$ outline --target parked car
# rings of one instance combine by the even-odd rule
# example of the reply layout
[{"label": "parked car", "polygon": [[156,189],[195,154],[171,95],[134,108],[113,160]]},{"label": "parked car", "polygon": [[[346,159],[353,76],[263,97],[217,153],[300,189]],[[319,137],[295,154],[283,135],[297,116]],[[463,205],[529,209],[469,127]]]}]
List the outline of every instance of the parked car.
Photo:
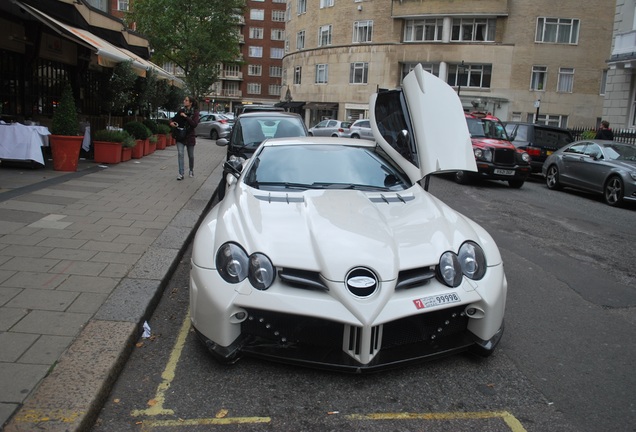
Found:
[{"label": "parked car", "polygon": [[532,173],[541,173],[543,165],[547,157],[557,150],[565,145],[574,141],[574,139],[570,131],[564,128],[558,127],[531,123],[513,122],[507,122],[505,125],[506,130],[512,142],[516,147],[525,151],[530,155],[531,159]]},{"label": "parked car", "polygon": [[625,201],[636,201],[636,146],[609,141],[599,140],[584,140],[567,145],[552,154],[546,159],[542,170],[548,189],[560,189],[564,187],[568,187],[603,195],[604,201],[611,206],[619,206]]},{"label": "parked car", "polygon": [[351,122],[342,121],[330,119],[328,119],[320,122],[308,130],[309,136],[320,136],[343,137],[349,137],[349,127],[351,126]]},{"label": "parked car", "polygon": [[313,136],[264,140],[250,159],[226,161],[229,171],[227,197],[211,209],[195,234],[190,273],[190,315],[193,328],[215,358],[231,364],[245,354],[289,363],[358,373],[383,369],[469,350],[485,357],[494,352],[503,333],[507,285],[501,255],[492,237],[472,220],[455,211],[427,191],[423,178],[440,171],[477,170],[459,97],[449,85],[418,66],[403,79],[402,88],[372,95],[369,104],[375,141]]},{"label": "parked car", "polygon": [[352,123],[349,129],[349,138],[359,139],[360,138],[365,139],[374,140],[373,132],[370,126],[370,119],[359,119]]},{"label": "parked car", "polygon": [[[235,122],[229,137],[216,140],[218,146],[227,146],[227,160],[233,159],[244,160],[250,157],[261,143],[268,138],[307,136],[307,129],[301,116],[294,113],[275,111],[256,111],[254,112],[241,114]],[[225,195],[225,178],[228,172],[224,170],[222,179],[217,190],[217,197],[222,200]]]},{"label": "parked car", "polygon": [[510,141],[506,133],[504,126],[498,118],[488,114],[479,112],[465,113],[466,120],[477,165],[478,172],[474,173],[467,171],[456,171],[455,180],[461,184],[467,184],[473,179],[486,179],[507,181],[510,187],[521,188],[531,172],[529,155],[524,151],[517,149]]},{"label": "parked car", "polygon": [[234,116],[236,117],[242,114],[252,112],[260,112],[264,111],[271,112],[284,112],[285,110],[284,108],[269,104],[248,104],[244,105],[240,105],[235,108]]},{"label": "parked car", "polygon": [[217,113],[201,114],[199,124],[195,130],[196,136],[201,136],[208,137],[214,140],[221,138],[226,138],[231,133],[234,122],[233,120],[222,114]]}]

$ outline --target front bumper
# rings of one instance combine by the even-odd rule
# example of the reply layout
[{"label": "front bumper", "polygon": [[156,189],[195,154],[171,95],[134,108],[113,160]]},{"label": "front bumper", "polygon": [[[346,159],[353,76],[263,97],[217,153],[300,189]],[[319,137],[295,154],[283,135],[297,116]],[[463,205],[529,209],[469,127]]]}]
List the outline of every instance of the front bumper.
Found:
[{"label": "front bumper", "polygon": [[531,173],[532,169],[529,165],[525,166],[516,165],[512,166],[506,165],[499,165],[482,161],[476,161],[478,171],[477,176],[495,180],[521,180],[525,181]]}]

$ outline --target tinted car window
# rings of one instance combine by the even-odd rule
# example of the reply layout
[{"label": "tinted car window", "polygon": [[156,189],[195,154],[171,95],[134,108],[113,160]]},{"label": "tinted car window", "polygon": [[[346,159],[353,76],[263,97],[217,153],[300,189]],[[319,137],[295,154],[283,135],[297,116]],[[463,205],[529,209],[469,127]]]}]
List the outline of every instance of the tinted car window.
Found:
[{"label": "tinted car window", "polygon": [[[417,165],[416,150],[414,143],[410,141],[409,137],[413,135],[410,126],[410,120],[405,118],[403,114],[407,112],[406,105],[402,98],[402,93],[398,91],[387,91],[378,93],[375,108],[375,119],[382,137],[404,157],[410,161]],[[407,139],[397,139],[401,136]]]},{"label": "tinted car window", "polygon": [[562,133],[562,132],[550,129],[544,129],[540,127],[535,127],[535,137],[534,141],[540,143],[545,146],[559,148],[569,143],[573,141],[571,137],[568,133]]}]

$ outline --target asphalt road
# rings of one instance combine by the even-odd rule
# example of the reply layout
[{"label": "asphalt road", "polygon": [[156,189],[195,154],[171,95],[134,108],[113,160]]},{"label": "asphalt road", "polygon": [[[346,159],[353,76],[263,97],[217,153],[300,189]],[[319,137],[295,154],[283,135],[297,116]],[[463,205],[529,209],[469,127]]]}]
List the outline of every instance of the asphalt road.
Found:
[{"label": "asphalt road", "polygon": [[636,225],[636,205],[626,209],[609,208],[598,198],[578,193],[549,191],[540,181],[530,181],[519,191],[496,181],[473,186],[460,186],[444,178],[433,178],[429,190],[456,209],[476,220],[492,234],[502,251],[509,285],[505,333],[497,352],[486,361],[465,355],[368,376],[336,374],[245,359],[229,367],[216,364],[189,329],[187,315],[188,253],[184,257],[150,322],[152,337],[140,341],[99,417],[93,431],[210,431],[328,431],[358,430],[373,431],[560,431],[636,431],[635,329],[636,325]]}]

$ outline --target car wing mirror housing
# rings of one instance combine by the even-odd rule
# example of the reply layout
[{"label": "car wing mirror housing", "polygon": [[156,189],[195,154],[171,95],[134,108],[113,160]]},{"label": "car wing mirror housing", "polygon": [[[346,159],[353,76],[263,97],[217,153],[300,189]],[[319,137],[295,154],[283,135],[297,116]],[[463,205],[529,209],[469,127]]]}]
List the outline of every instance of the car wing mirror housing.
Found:
[{"label": "car wing mirror housing", "polygon": [[224,138],[221,138],[216,140],[216,144],[219,146],[226,146],[230,143],[229,142],[228,140]]},{"label": "car wing mirror housing", "polygon": [[240,175],[242,171],[243,166],[241,162],[238,160],[230,160],[225,162],[223,166],[224,168],[224,173],[227,174],[231,174],[235,177],[238,178]]}]

